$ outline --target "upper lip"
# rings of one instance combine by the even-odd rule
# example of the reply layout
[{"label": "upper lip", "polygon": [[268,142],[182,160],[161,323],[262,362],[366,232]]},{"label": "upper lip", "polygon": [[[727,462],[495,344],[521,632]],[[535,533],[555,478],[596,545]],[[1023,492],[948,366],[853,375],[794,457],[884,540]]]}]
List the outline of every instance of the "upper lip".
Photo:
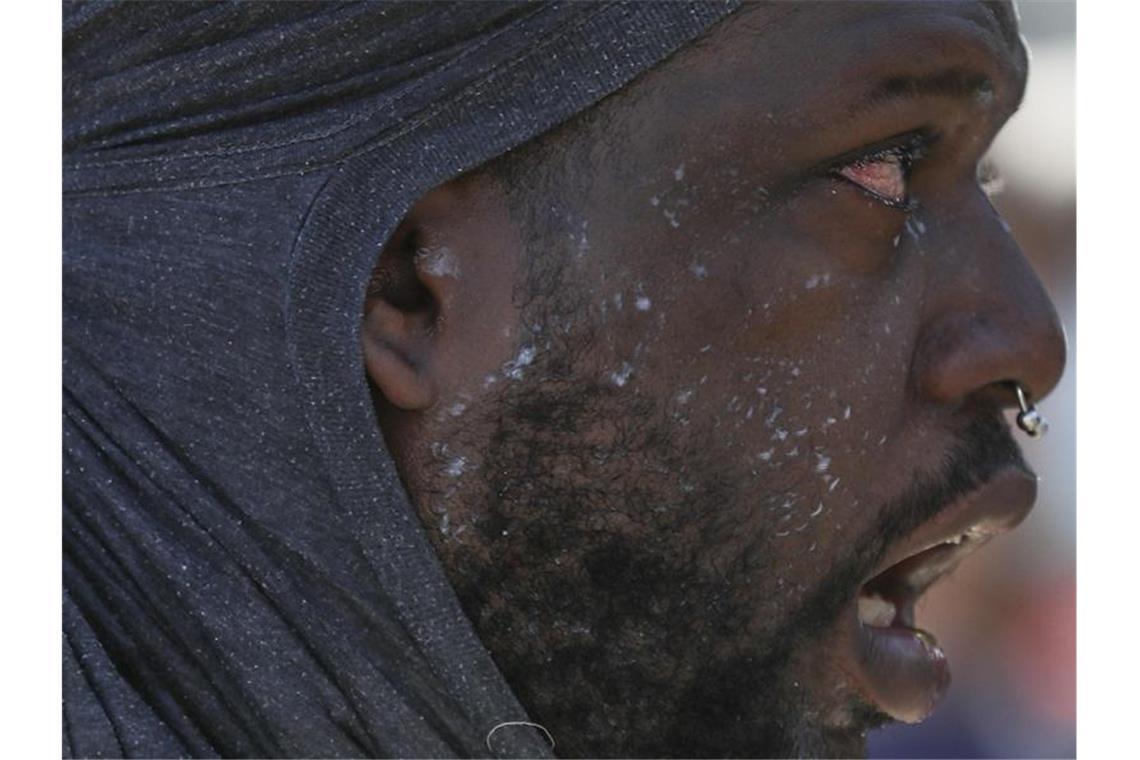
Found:
[{"label": "upper lip", "polygon": [[949,503],[931,519],[889,547],[881,562],[861,583],[864,588],[868,583],[893,580],[907,587],[895,590],[897,595],[915,598],[931,584],[993,536],[1009,531],[1021,522],[1032,508],[1036,495],[1037,480],[1034,474],[1021,465],[1010,465],[1000,470],[976,489]]}]

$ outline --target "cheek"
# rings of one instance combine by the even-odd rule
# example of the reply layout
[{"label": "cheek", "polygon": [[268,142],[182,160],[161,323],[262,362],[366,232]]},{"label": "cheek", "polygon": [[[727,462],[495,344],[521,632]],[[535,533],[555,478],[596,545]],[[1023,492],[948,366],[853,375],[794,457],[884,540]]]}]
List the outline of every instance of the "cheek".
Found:
[{"label": "cheek", "polygon": [[[623,204],[620,215],[637,223],[588,225],[599,234],[580,247],[590,252],[576,260],[590,289],[590,318],[598,345],[595,371],[625,392],[652,396],[680,437],[705,432],[742,483],[753,519],[801,550],[832,538],[817,531],[823,523],[839,534],[865,519],[869,504],[879,498],[873,487],[905,408],[908,361],[915,325],[911,306],[896,296],[908,275],[896,271],[888,214],[855,192],[834,198],[803,197],[776,214],[754,185],[738,177],[703,178],[691,168],[678,165],[669,176],[644,191],[643,213]],[[824,214],[824,202],[860,205],[875,233],[854,235],[827,220],[852,217],[852,213]]]},{"label": "cheek", "polygon": [[886,274],[898,262],[900,246],[904,244],[904,212],[889,207],[838,180],[821,179],[804,187],[787,206],[781,222],[785,229],[794,231],[816,251],[818,256],[829,259],[837,268],[854,275]]},{"label": "cheek", "polygon": [[714,450],[723,472],[735,480],[735,501],[722,510],[725,560],[746,554],[761,535],[770,539],[770,552],[786,563],[804,564],[802,578],[812,578],[820,569],[817,557],[841,556],[852,537],[864,533],[888,493],[877,486],[895,457],[894,436],[904,418],[909,344],[901,302],[871,303],[859,285],[841,273],[798,271],[777,281],[769,268],[709,258],[707,275],[685,282],[677,277],[647,277],[642,290],[651,307],[626,314],[614,336],[614,367],[621,367],[628,392],[653,396],[679,441],[698,440]]}]

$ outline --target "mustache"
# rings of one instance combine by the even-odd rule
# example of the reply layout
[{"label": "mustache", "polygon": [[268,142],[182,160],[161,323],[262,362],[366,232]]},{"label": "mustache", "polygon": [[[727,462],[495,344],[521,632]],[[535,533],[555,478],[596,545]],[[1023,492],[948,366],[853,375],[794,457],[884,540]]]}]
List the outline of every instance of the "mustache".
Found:
[{"label": "mustache", "polygon": [[936,516],[952,502],[972,492],[1000,471],[1011,466],[1028,471],[1021,450],[1000,414],[996,412],[976,417],[959,437],[958,441],[945,457],[942,467],[934,475],[918,476],[902,495],[884,506],[880,511],[874,534],[865,539],[859,550],[868,572],[880,561],[888,546]]},{"label": "mustache", "polygon": [[917,474],[905,492],[881,506],[875,525],[860,538],[845,562],[840,562],[787,624],[779,640],[785,641],[821,632],[832,624],[836,617],[849,602],[861,581],[876,567],[892,544],[931,519],[956,500],[973,491],[1003,469],[1012,466],[1028,471],[1020,448],[1011,436],[1009,428],[997,411],[977,416],[959,435],[956,443],[947,453],[936,472]]}]

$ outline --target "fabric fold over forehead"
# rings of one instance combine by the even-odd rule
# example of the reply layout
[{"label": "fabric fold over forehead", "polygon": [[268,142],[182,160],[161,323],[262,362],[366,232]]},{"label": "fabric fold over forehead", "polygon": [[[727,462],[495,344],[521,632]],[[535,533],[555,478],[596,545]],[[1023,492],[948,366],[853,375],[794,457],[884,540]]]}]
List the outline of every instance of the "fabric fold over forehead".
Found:
[{"label": "fabric fold over forehead", "polygon": [[433,187],[538,136],[632,81],[734,9],[734,3],[87,3],[64,6],[64,755],[394,756],[543,755],[549,751],[468,623],[410,504],[380,435],[360,357],[358,333],[364,287],[380,247],[414,201]]},{"label": "fabric fold over forehead", "polygon": [[[555,123],[609,93],[731,9],[733,3],[700,4],[520,3],[516,2],[384,3],[245,2],[208,4],[188,3],[66,4],[64,16],[64,122],[65,192],[125,191],[155,187],[197,187],[313,170],[336,163],[376,143],[386,143],[434,119],[439,109],[478,90],[484,108],[471,111],[466,128],[475,131],[510,128],[522,118]],[[495,113],[498,90],[507,82],[531,94],[525,114]]]}]

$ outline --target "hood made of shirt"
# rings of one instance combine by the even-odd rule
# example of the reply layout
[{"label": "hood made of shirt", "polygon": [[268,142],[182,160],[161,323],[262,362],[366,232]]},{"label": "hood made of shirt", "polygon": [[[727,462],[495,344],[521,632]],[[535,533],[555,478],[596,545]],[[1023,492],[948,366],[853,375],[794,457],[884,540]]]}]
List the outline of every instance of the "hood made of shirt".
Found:
[{"label": "hood made of shirt", "polygon": [[359,330],[366,282],[382,245],[414,202],[430,189],[564,122],[660,62],[730,11],[732,3],[89,3],[65,3],[63,16],[64,274],[63,751],[65,756],[546,756],[550,748],[542,733],[518,724],[529,720],[468,622],[407,498],[378,428],[360,353]]}]

